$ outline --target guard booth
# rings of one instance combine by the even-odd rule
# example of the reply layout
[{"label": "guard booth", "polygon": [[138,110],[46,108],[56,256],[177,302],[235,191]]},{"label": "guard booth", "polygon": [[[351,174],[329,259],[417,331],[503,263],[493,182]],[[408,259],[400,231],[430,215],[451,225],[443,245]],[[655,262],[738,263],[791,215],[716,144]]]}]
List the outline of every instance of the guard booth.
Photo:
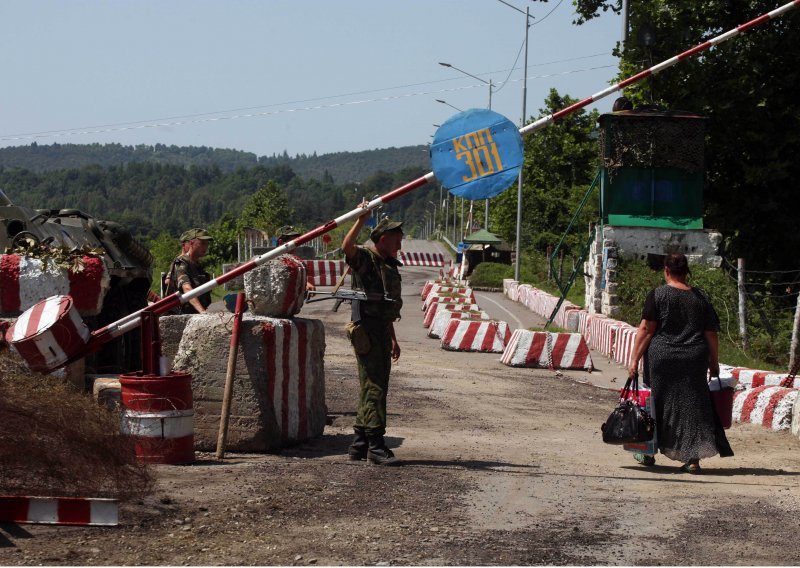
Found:
[{"label": "guard booth", "polygon": [[507,264],[511,264],[511,248],[495,235],[484,229],[481,229],[471,234],[462,241],[465,246],[464,254],[465,256],[465,265],[464,276],[471,274],[475,267],[482,262],[491,262]]},{"label": "guard booth", "polygon": [[600,128],[599,145],[601,164],[601,214],[603,224],[616,226],[686,229],[703,229],[703,198],[705,117],[683,112],[657,112],[623,111],[601,115],[599,122]]},{"label": "guard booth", "polygon": [[600,195],[600,217],[584,270],[586,285],[586,305],[589,312],[615,316],[619,311],[617,293],[617,270],[619,259],[634,259],[648,263],[653,268],[663,267],[663,256],[672,252],[684,252],[692,264],[721,265],[719,250],[723,236],[714,230],[704,229],[703,212],[704,208],[703,195],[705,168],[705,117],[681,111],[657,111],[640,109],[603,114],[599,119]]}]

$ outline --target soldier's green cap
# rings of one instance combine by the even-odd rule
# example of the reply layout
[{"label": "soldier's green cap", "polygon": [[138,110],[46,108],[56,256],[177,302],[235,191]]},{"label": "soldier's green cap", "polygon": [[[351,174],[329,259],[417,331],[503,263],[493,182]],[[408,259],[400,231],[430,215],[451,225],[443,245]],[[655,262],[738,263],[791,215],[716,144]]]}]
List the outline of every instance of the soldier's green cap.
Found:
[{"label": "soldier's green cap", "polygon": [[194,239],[207,240],[213,240],[213,239],[206,230],[198,228],[194,228],[188,230],[181,234],[180,239],[181,242],[185,242],[190,241]]},{"label": "soldier's green cap", "polygon": [[288,226],[283,226],[278,229],[277,234],[278,239],[284,241],[291,240],[290,237],[296,237],[301,235],[301,232],[290,225],[286,225]]},{"label": "soldier's green cap", "polygon": [[377,243],[380,238],[384,233],[397,230],[403,231],[401,229],[403,222],[399,221],[393,221],[387,217],[384,217],[370,233],[370,238],[373,242]]}]

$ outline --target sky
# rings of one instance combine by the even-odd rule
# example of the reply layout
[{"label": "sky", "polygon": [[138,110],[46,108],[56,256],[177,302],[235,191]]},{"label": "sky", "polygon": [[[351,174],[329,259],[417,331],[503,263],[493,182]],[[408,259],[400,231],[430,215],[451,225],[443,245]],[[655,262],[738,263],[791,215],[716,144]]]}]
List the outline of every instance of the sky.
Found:
[{"label": "sky", "polygon": [[[401,0],[219,0],[0,0],[0,67],[4,81],[0,91],[0,147],[37,144],[96,143],[191,145],[242,150],[268,156],[286,151],[289,155],[354,151],[429,143],[437,127],[460,109],[487,107],[490,79],[493,84],[492,108],[519,125],[522,111],[525,23],[524,9],[529,6],[532,17],[528,45],[527,116],[538,116],[550,88],[582,100],[610,85],[616,75],[617,59],[610,54],[621,35],[621,18],[609,11],[579,27],[571,23],[576,18],[571,0]],[[613,95],[588,107],[610,111]],[[463,71],[442,67],[444,61]]]}]

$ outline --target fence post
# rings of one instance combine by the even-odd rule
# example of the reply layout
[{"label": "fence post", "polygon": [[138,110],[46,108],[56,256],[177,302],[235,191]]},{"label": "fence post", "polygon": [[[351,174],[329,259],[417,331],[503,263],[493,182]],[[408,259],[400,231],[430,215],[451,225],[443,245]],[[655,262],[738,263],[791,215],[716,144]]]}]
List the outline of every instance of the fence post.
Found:
[{"label": "fence post", "polygon": [[742,349],[746,351],[749,347],[747,336],[746,323],[746,300],[745,277],[745,258],[737,258],[738,301],[739,333],[740,333]]},{"label": "fence post", "polygon": [[562,248],[559,252],[559,259],[558,278],[559,284],[560,284],[562,280],[563,270],[564,254],[564,250]]},{"label": "fence post", "polygon": [[790,352],[790,358],[789,365],[790,373],[797,371],[799,361],[797,355],[798,342],[800,341],[800,293],[798,293],[797,303],[794,318],[791,343]]}]

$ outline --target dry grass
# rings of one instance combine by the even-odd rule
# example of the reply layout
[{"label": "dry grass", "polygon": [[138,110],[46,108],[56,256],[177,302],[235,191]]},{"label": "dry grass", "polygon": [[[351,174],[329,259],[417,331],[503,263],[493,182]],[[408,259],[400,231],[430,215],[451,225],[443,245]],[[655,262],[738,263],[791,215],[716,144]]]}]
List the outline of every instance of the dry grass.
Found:
[{"label": "dry grass", "polygon": [[8,350],[0,350],[0,495],[104,497],[126,500],[143,496],[152,490],[153,478],[147,467],[136,463],[132,441],[120,433],[120,415],[99,405],[88,395],[54,377],[31,372],[8,355]]}]

